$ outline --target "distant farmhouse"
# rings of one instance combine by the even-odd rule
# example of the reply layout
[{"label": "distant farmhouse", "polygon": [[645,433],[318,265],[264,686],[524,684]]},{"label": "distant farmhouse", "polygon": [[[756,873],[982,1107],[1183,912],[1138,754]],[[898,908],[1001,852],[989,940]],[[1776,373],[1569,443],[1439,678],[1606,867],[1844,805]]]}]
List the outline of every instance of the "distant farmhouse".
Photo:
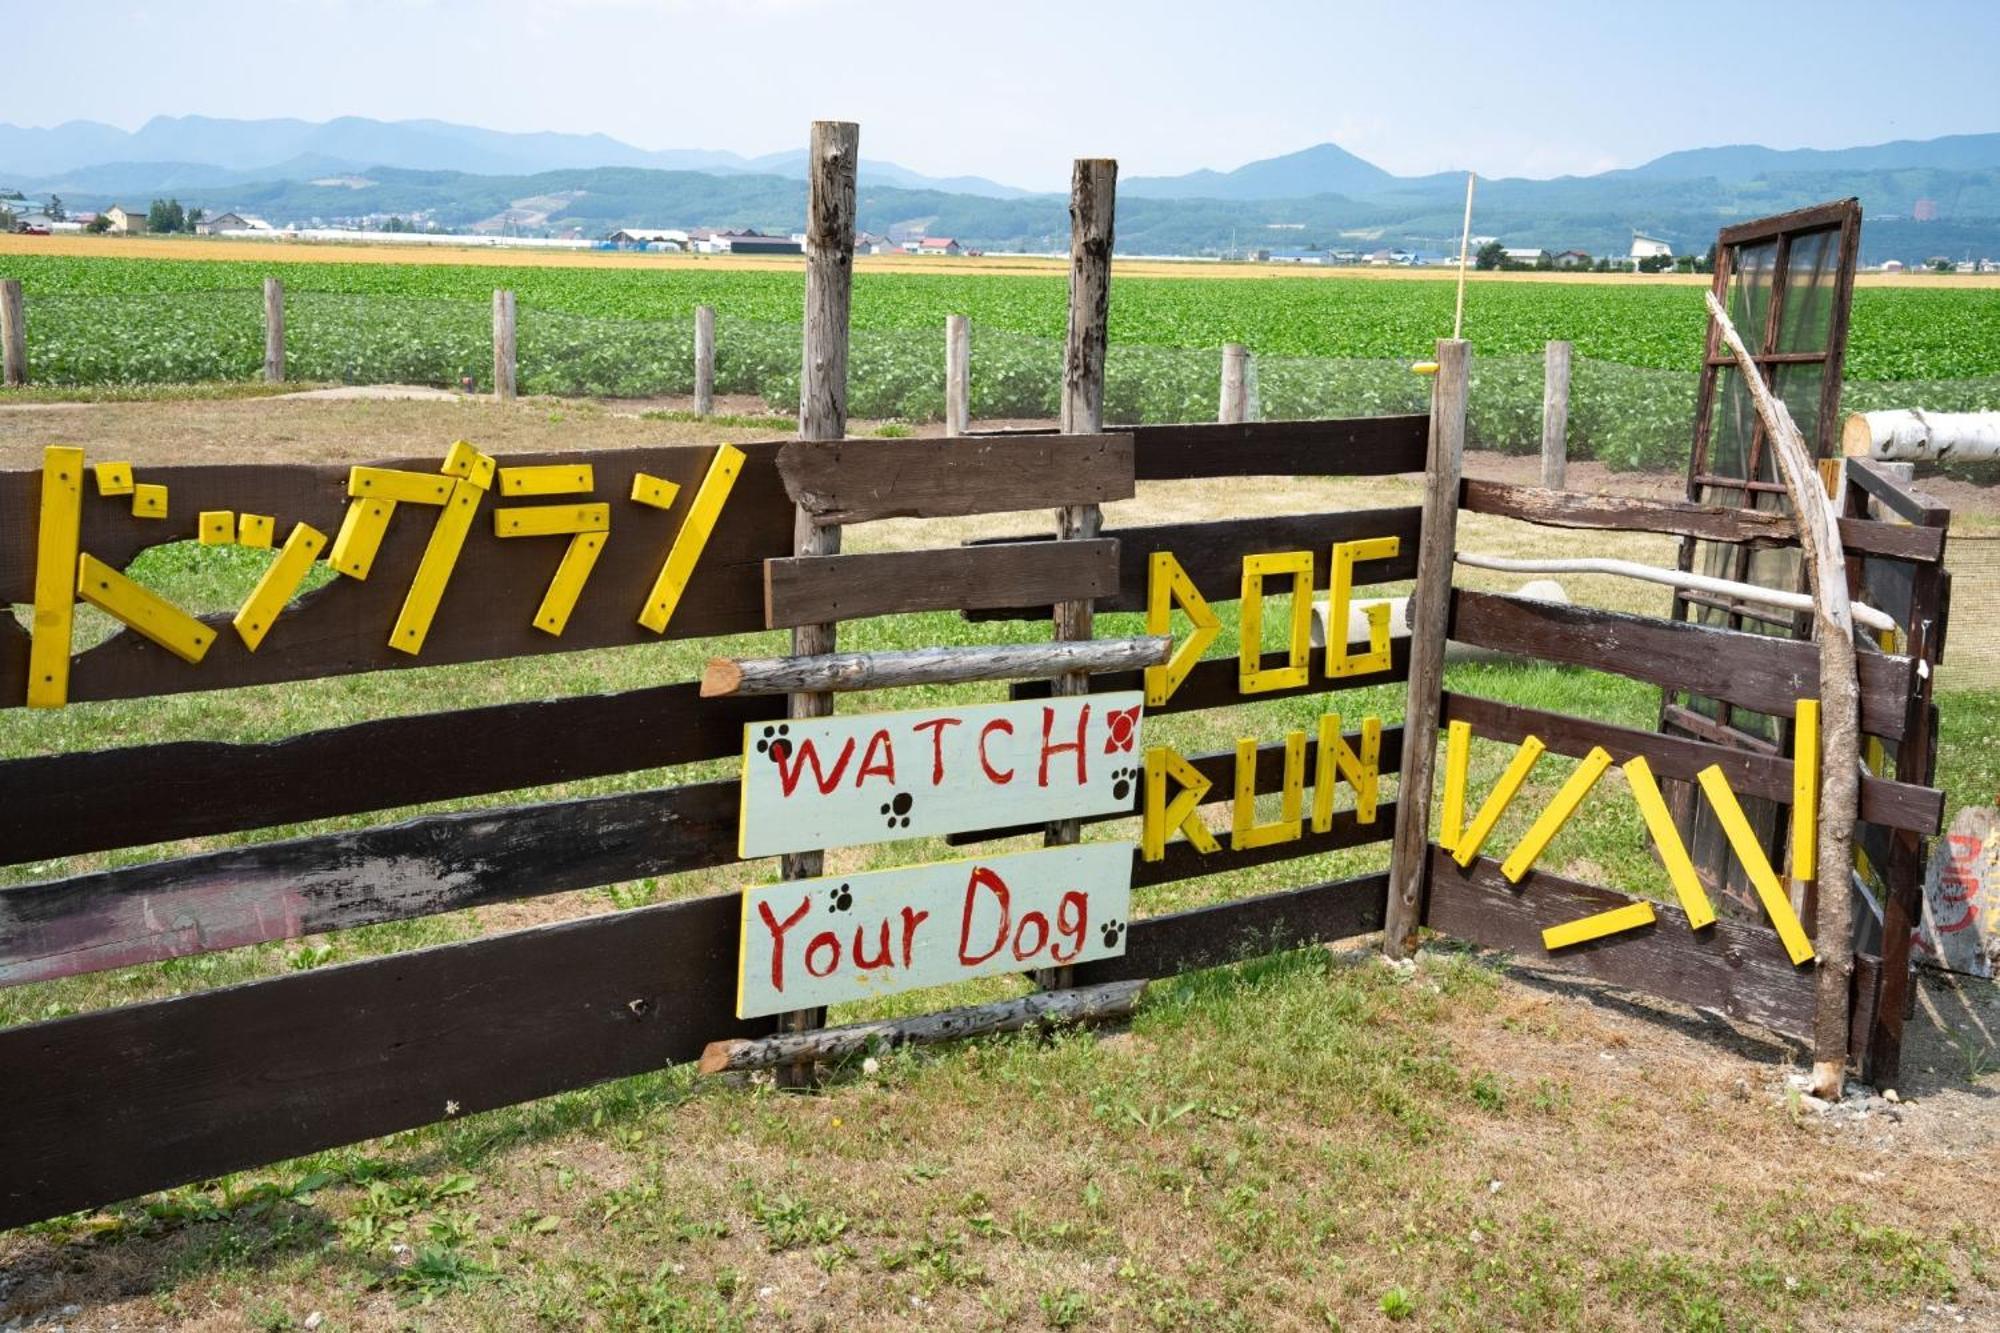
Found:
[{"label": "distant farmhouse", "polygon": [[694,247],[698,252],[713,254],[751,254],[792,255],[803,254],[803,242],[795,238],[765,235],[753,229],[739,231],[719,231],[708,233],[705,237],[693,232]]},{"label": "distant farmhouse", "polygon": [[275,230],[269,222],[255,215],[246,215],[231,211],[204,218],[194,226],[197,234],[212,235],[236,232],[270,232]]},{"label": "distant farmhouse", "polygon": [[660,251],[684,251],[690,249],[692,238],[688,230],[669,228],[621,228],[609,234],[605,239],[615,246]]},{"label": "distant farmhouse", "polygon": [[907,253],[916,254],[957,256],[965,252],[955,238],[927,236],[904,243],[903,250]]},{"label": "distant farmhouse", "polygon": [[1633,261],[1660,257],[1673,258],[1673,249],[1671,242],[1635,231],[1628,258]]},{"label": "distant farmhouse", "polygon": [[1540,248],[1502,248],[1507,265],[1524,268],[1537,268],[1548,256],[1548,252]]},{"label": "distant farmhouse", "polygon": [[1572,249],[1563,251],[1553,256],[1552,263],[1554,268],[1561,270],[1589,269],[1595,261],[1587,252]]},{"label": "distant farmhouse", "polygon": [[103,210],[101,214],[108,222],[107,231],[117,234],[134,234],[143,233],[147,226],[147,213],[143,210],[129,210],[121,205],[114,204]]}]

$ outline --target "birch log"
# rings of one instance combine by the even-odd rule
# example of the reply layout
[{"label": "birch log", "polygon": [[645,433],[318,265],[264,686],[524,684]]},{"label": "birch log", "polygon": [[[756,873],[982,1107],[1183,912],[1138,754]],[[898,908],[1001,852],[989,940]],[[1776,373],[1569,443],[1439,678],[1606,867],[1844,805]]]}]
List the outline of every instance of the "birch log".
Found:
[{"label": "birch log", "polygon": [[1951,459],[2000,459],[2000,412],[1928,412],[1917,408],[1849,414],[1842,427],[1842,446],[1845,456],[1880,460],[1940,462]]},{"label": "birch log", "polygon": [[1841,1097],[1849,1040],[1852,969],[1850,868],[1852,830],[1858,815],[1860,765],[1859,690],[1844,553],[1837,525],[1810,450],[1784,404],[1774,397],[1720,301],[1711,292],[1705,297],[1712,317],[1733,354],[1770,442],[1797,517],[1798,534],[1814,599],[1814,628],[1820,651],[1821,766],[1816,864],[1824,889],[1819,895],[1814,944],[1819,957],[1812,1092],[1828,1100]]},{"label": "birch log", "polygon": [[868,1022],[759,1039],[732,1039],[709,1043],[700,1059],[697,1072],[707,1075],[847,1059],[879,1047],[930,1044],[1051,1023],[1091,1024],[1122,1020],[1132,1014],[1148,982],[1141,978],[1064,991],[1044,991],[992,1003],[936,1012],[900,1020]]},{"label": "birch log", "polygon": [[1165,636],[1126,639],[956,648],[931,648],[896,652],[831,654],[770,659],[710,659],[699,688],[702,697],[754,696],[807,691],[853,692],[883,688],[1005,680],[1047,679],[1070,672],[1098,673],[1134,670],[1167,662],[1173,641]]}]

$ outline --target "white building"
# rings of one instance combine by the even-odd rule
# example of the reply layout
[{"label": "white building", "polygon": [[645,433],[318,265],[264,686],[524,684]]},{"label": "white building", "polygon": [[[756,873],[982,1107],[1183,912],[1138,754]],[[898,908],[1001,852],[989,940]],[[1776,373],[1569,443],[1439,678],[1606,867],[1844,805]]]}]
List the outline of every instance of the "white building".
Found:
[{"label": "white building", "polygon": [[1633,261],[1659,257],[1671,258],[1673,254],[1672,242],[1634,231],[1629,257]]}]

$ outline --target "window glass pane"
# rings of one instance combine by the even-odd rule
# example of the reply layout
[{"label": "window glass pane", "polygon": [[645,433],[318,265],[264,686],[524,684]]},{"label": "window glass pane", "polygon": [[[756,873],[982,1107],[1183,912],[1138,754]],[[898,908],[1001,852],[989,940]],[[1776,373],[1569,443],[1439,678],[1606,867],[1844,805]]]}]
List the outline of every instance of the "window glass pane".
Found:
[{"label": "window glass pane", "polygon": [[1838,268],[1838,229],[1793,238],[1789,252],[1777,351],[1825,351],[1830,341]]},{"label": "window glass pane", "polygon": [[1706,470],[1713,475],[1740,478],[1747,476],[1748,449],[1755,423],[1754,407],[1734,367],[1720,367],[1717,371],[1709,438]]},{"label": "window glass pane", "polygon": [[1776,239],[1734,248],[1728,307],[1732,319],[1747,346],[1754,352],[1762,351],[1764,344],[1777,246]]}]

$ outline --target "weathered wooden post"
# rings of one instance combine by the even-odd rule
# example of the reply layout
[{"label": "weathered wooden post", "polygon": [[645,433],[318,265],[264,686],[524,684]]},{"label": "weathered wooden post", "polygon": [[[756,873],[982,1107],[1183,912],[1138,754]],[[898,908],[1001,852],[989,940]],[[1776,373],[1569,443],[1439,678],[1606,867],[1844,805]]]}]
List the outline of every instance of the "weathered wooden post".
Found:
[{"label": "weathered wooden post", "polygon": [[[1059,426],[1064,435],[1103,432],[1104,379],[1114,227],[1117,162],[1112,159],[1076,159],[1073,168],[1070,210],[1072,225],[1068,313]],[[1058,640],[1087,640],[1093,637],[1093,605],[1090,599],[1058,603],[1054,609],[1054,637]],[[1101,532],[1102,516],[1098,505],[1088,504],[1061,507],[1056,513],[1057,539],[1096,539]],[[1044,837],[1047,846],[1073,845],[1080,840],[1080,824],[1074,819],[1051,822]],[[1089,674],[1075,671],[1054,678],[1051,692],[1058,697],[1089,693]],[[1039,970],[1036,979],[1044,988],[1066,988],[1072,980],[1069,967]]]},{"label": "weathered wooden post", "polygon": [[4,384],[9,387],[23,386],[27,383],[26,342],[22,287],[19,279],[0,279],[0,367],[4,367]]},{"label": "weathered wooden post", "polygon": [[1438,368],[1433,388],[1420,544],[1415,582],[1408,603],[1410,638],[1402,766],[1397,789],[1395,830],[1382,948],[1390,958],[1406,958],[1415,950],[1428,863],[1429,820],[1453,566],[1467,404],[1468,344],[1460,339],[1440,339],[1437,348]]},{"label": "weathered wooden post", "polygon": [[715,313],[712,306],[698,305],[695,312],[694,355],[694,412],[705,417],[713,412],[713,401],[715,370]]},{"label": "weathered wooden post", "polygon": [[1226,424],[1242,423],[1248,420],[1248,394],[1247,387],[1248,353],[1244,345],[1237,343],[1224,343],[1222,353],[1218,422]]},{"label": "weathered wooden post", "polygon": [[[852,122],[814,121],[811,130],[808,166],[807,272],[799,432],[800,440],[840,440],[847,425],[847,379],[859,126]],[[837,555],[842,544],[838,524],[819,525],[804,507],[795,508],[794,554],[801,557]],[[819,656],[835,651],[837,626],[830,623],[794,627],[791,646],[794,656]],[[834,713],[834,693],[816,691],[790,693],[788,713],[793,718],[820,718]],[[788,854],[781,859],[784,879],[810,879],[824,872],[824,853],[818,850]],[[824,1025],[824,1010],[808,1009],[780,1015],[779,1031],[799,1033]],[[780,1086],[800,1086],[812,1077],[810,1065],[779,1072]]]},{"label": "weathered wooden post", "polygon": [[493,372],[494,394],[500,401],[512,400],[516,395],[516,294],[510,289],[495,289],[493,296]]},{"label": "weathered wooden post", "polygon": [[969,345],[969,318],[961,314],[950,314],[946,320],[945,397],[945,434],[953,436],[969,434],[970,418]]},{"label": "weathered wooden post", "polygon": [[1545,380],[1542,413],[1542,486],[1559,490],[1565,486],[1567,424],[1571,371],[1572,343],[1556,340],[1547,342],[1545,349]]},{"label": "weathered wooden post", "polygon": [[267,277],[263,282],[265,347],[263,372],[266,383],[282,383],[285,378],[285,330],[284,291],[281,279]]}]

